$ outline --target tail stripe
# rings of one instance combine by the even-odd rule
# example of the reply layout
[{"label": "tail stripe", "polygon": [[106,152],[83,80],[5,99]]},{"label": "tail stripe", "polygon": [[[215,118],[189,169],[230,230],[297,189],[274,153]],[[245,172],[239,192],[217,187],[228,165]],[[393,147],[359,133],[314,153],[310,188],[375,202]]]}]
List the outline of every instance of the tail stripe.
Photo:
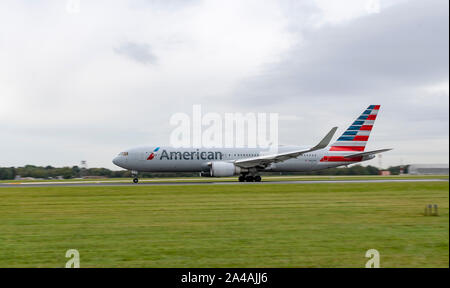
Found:
[{"label": "tail stripe", "polygon": [[336,141],[367,141],[369,137],[368,135],[357,135],[353,136],[342,136]]},{"label": "tail stripe", "polygon": [[367,130],[359,130],[361,131],[357,131],[357,135],[362,136],[369,136],[371,131]]},{"label": "tail stripe", "polygon": [[332,146],[329,151],[364,151],[365,147],[366,146]]},{"label": "tail stripe", "polygon": [[357,131],[347,131],[342,134],[344,135],[356,135],[360,133]]},{"label": "tail stripe", "polygon": [[363,125],[361,126],[350,126],[347,130],[353,131],[356,130],[372,130],[373,125]]},{"label": "tail stripe", "polygon": [[360,130],[367,130],[371,131],[373,126],[371,125],[364,125],[362,126],[361,126]]},{"label": "tail stripe", "polygon": [[358,135],[354,137],[353,140],[354,141],[367,141],[369,137],[370,136],[362,136]]},{"label": "tail stripe", "polygon": [[365,145],[367,141],[348,140],[344,141],[339,141],[335,143],[337,143],[336,146],[365,146]]},{"label": "tail stripe", "polygon": [[322,162],[357,162],[362,161],[362,156],[350,158],[346,158],[343,156],[325,156],[319,161]]},{"label": "tail stripe", "polygon": [[336,141],[353,141],[356,136],[355,137],[349,136],[342,136]]}]

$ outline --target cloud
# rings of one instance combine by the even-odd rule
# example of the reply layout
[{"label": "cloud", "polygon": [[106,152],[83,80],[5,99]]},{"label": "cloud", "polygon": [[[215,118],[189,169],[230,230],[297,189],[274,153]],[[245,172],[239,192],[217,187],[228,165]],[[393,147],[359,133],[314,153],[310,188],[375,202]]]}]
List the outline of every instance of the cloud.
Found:
[{"label": "cloud", "polygon": [[[448,52],[449,48],[448,37],[448,10],[444,8],[441,1],[428,1],[426,6],[420,1],[413,1],[402,5],[389,8],[380,13],[357,19],[353,22],[338,26],[328,25],[304,33],[302,41],[289,52],[280,63],[268,66],[261,76],[242,81],[242,90],[238,90],[236,97],[256,103],[271,103],[282,100],[315,97],[337,97],[341,95],[355,98],[370,94],[381,94],[388,90],[437,84],[448,79]],[[254,101],[262,97],[265,101]],[[274,93],[278,94],[276,98],[272,97]]]},{"label": "cloud", "polygon": [[117,53],[123,55],[137,62],[144,64],[156,64],[157,58],[152,52],[150,45],[143,43],[126,42],[121,44],[121,46],[113,50]]},{"label": "cloud", "polygon": [[92,166],[114,167],[110,159],[119,151],[130,146],[146,144],[168,144],[171,128],[169,118],[175,112],[191,113],[192,104],[202,104],[203,112],[280,112],[280,141],[287,144],[313,144],[334,125],[345,126],[368,104],[383,104],[381,114],[377,121],[371,146],[397,148],[385,158],[385,164],[398,164],[400,156],[407,162],[442,162],[448,152],[448,1],[411,1],[401,0],[381,1],[379,13],[369,13],[359,0],[349,0],[346,5],[329,5],[330,0],[248,1],[149,1],[143,0],[108,3],[101,1],[82,1],[80,13],[68,14],[64,2],[44,1],[39,4],[23,1],[0,2],[0,64],[0,130],[3,136],[0,146],[2,166],[32,164],[73,165],[84,159]]},{"label": "cloud", "polygon": [[284,114],[297,114],[310,121],[298,121],[297,133],[292,133],[292,123],[280,121],[281,140],[291,144],[298,143],[298,135],[306,135],[318,139],[321,132],[334,125],[339,125],[341,130],[369,104],[382,104],[382,109],[374,131],[375,140],[369,143],[378,147],[392,147],[397,148],[385,157],[389,163],[399,163],[399,155],[410,160],[427,158],[422,156],[427,153],[422,145],[425,137],[430,143],[426,149],[436,152],[428,161],[441,162],[448,158],[449,80],[449,49],[448,2],[438,1],[410,1],[388,7],[376,13],[338,23],[311,25],[309,29],[303,28],[300,40],[284,57],[280,62],[269,65],[256,77],[250,77],[240,82],[235,91],[234,97],[241,105],[253,109],[272,109]]}]

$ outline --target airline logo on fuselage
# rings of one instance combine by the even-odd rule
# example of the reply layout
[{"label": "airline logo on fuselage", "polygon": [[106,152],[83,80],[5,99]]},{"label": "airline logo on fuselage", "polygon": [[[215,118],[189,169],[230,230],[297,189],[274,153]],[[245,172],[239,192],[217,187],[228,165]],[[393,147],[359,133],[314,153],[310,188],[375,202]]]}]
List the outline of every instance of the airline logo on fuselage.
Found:
[{"label": "airline logo on fuselage", "polygon": [[[186,151],[182,152],[178,151],[168,151],[163,149],[159,157],[159,160],[223,160],[223,153],[218,151],[200,151],[198,148],[194,151]],[[149,156],[146,160],[151,160],[155,158],[156,154],[160,147],[157,147]]]},{"label": "airline logo on fuselage", "polygon": [[154,159],[155,155],[155,154],[160,148],[161,147],[156,147],[153,151],[149,156],[147,159],[148,160],[150,160]]}]

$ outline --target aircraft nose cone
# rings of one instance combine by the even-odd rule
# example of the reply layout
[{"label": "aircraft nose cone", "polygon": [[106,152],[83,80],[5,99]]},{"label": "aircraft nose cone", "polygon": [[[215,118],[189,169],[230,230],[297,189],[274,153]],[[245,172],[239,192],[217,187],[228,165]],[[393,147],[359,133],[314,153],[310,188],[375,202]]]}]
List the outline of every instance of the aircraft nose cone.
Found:
[{"label": "aircraft nose cone", "polygon": [[114,164],[118,166],[121,166],[119,165],[120,163],[119,157],[116,157],[112,160],[113,164]]}]

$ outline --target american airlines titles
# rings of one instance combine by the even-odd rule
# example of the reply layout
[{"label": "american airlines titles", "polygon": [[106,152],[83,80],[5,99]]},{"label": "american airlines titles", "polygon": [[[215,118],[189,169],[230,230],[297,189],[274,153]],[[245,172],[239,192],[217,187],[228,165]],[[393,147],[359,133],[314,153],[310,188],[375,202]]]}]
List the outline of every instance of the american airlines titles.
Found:
[{"label": "american airlines titles", "polygon": [[184,151],[186,152],[173,151],[167,152],[166,150],[162,150],[161,155],[159,158],[161,160],[216,160],[222,160],[223,158],[223,153],[218,151],[207,151],[209,152],[204,151],[200,152],[197,148],[196,151]]}]

